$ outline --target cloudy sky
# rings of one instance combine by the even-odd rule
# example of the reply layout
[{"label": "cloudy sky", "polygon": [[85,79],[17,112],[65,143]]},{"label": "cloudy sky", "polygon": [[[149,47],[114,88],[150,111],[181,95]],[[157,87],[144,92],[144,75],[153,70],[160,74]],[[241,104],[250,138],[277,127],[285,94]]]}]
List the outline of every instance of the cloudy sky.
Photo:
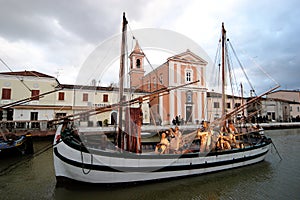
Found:
[{"label": "cloudy sky", "polygon": [[[97,46],[120,32],[122,14],[125,10],[131,29],[151,28],[171,30],[180,33],[193,40],[203,48],[213,61],[215,56],[220,32],[221,23],[224,22],[230,39],[237,48],[237,52],[247,56],[255,63],[260,66],[280,84],[282,89],[300,89],[299,75],[300,71],[300,11],[300,4],[298,0],[217,0],[130,0],[24,0],[0,0],[0,58],[6,62],[13,71],[28,70],[34,70],[57,77],[61,83],[74,84],[82,65],[86,59]],[[0,62],[0,72],[9,70]]]}]

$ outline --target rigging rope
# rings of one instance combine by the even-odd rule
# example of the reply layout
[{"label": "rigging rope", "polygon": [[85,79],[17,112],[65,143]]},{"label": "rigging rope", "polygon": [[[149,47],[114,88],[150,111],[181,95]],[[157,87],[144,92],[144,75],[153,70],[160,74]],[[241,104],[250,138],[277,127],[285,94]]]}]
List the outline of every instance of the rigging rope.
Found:
[{"label": "rigging rope", "polygon": [[[32,91],[24,82],[21,78],[18,77],[20,76],[16,76],[19,81],[31,92]],[[7,66],[5,67],[9,69],[9,71],[13,72],[13,70],[0,58],[0,61],[5,65],[3,66]]]},{"label": "rigging rope", "polygon": [[[220,84],[219,85],[220,77],[219,79],[220,75],[219,73],[220,71],[220,64],[218,64],[219,69],[215,73],[216,67],[213,68],[212,74],[210,78],[213,86],[215,83],[218,87]],[[220,63],[220,53],[221,45],[221,41],[220,39],[218,45],[217,50],[215,56],[214,62],[214,66],[216,66],[216,63]],[[212,75],[216,74],[216,76],[214,76]],[[214,78],[216,79],[213,79]]]},{"label": "rigging rope", "polygon": [[[154,73],[155,73],[156,79],[157,80],[161,83],[159,84],[162,84],[162,80],[160,80],[156,69],[158,68],[154,68],[150,62],[147,56],[143,50],[141,46],[141,45],[139,46],[141,51],[144,55],[147,62]],[[135,35],[134,35],[132,30],[129,24],[128,25],[130,34],[131,33],[133,40],[137,40]]]},{"label": "rigging rope", "polygon": [[243,53],[247,55],[247,56],[255,65],[257,67],[265,74],[269,77],[269,79],[273,81],[276,85],[280,85],[279,84],[273,77],[272,79],[272,76],[263,69],[250,55],[249,57],[249,53],[248,55],[244,50]]},{"label": "rigging rope", "polygon": [[228,42],[237,60],[240,66],[240,67],[242,70],[244,74],[244,75],[246,78],[248,82],[248,83],[253,91],[254,91],[255,96],[257,96],[257,94],[255,92],[253,85],[251,83],[249,78],[246,73],[244,68],[241,63],[238,57],[237,56],[237,55],[230,41],[228,39]]}]

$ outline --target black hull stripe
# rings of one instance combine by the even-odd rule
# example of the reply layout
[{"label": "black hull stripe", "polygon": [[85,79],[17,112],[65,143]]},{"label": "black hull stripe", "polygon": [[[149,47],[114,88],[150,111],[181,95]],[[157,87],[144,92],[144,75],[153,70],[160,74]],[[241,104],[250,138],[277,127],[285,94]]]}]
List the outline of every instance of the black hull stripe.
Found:
[{"label": "black hull stripe", "polygon": [[199,169],[204,168],[202,169],[208,168],[222,166],[243,162],[251,160],[258,158],[267,154],[268,150],[262,153],[255,155],[241,158],[228,160],[224,161],[215,162],[211,163],[195,164],[190,163],[189,165],[170,166],[166,166],[162,167],[161,166],[155,167],[114,167],[102,165],[96,165],[85,163],[78,162],[65,157],[58,152],[57,147],[54,148],[54,153],[59,159],[68,164],[77,167],[85,169],[89,169],[97,171],[114,172],[160,172],[177,171],[188,170]]},{"label": "black hull stripe", "polygon": [[252,150],[264,147],[270,144],[270,142],[268,141],[252,146],[244,148],[240,148],[223,151],[212,151],[208,153],[201,153],[197,152],[184,154],[181,155],[177,154],[170,154],[152,155],[148,155],[138,154],[126,152],[121,153],[119,152],[114,153],[112,152],[106,152],[102,150],[91,149],[87,149],[85,146],[81,146],[68,141],[63,140],[62,143],[63,143],[71,148],[87,153],[91,153],[97,155],[105,156],[110,157],[121,158],[142,159],[160,159],[164,158],[169,159],[175,159],[179,157],[182,158],[191,158],[209,156],[216,156],[235,153],[242,152],[252,151]]}]

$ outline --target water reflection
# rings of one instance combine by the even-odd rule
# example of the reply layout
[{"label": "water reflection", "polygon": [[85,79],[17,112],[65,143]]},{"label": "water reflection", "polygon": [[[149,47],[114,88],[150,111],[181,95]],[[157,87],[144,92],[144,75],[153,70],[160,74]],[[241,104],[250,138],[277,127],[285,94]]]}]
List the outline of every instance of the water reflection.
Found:
[{"label": "water reflection", "polygon": [[99,188],[98,186],[86,186],[80,185],[77,187],[57,188],[54,174],[52,148],[47,149],[51,145],[51,141],[34,141],[35,152],[42,152],[30,157],[15,157],[4,159],[0,159],[0,171],[15,163],[19,163],[16,167],[11,167],[2,174],[0,174],[0,185],[1,199],[70,199],[74,200],[79,199],[138,199],[230,199],[297,199],[300,195],[299,185],[300,181],[300,158],[298,154],[300,151],[300,129],[291,129],[289,130],[280,130],[266,131],[265,134],[271,136],[283,160],[280,160],[274,149],[267,155],[266,160],[257,164],[241,168],[205,175],[174,180],[169,180],[161,182],[120,187]]}]

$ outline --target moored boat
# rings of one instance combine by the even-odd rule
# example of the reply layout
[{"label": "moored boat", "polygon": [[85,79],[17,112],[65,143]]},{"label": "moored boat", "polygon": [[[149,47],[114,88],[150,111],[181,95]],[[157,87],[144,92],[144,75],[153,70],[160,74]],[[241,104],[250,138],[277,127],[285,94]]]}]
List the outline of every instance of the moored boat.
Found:
[{"label": "moored boat", "polygon": [[136,182],[162,179],[186,176],[191,176],[223,170],[239,167],[256,163],[262,161],[265,157],[270,148],[271,140],[261,135],[257,131],[250,134],[252,143],[248,143],[244,148],[236,148],[229,150],[219,150],[207,152],[192,151],[182,154],[156,154],[149,152],[139,154],[119,151],[115,148],[108,148],[108,146],[100,148],[88,147],[81,142],[79,137],[73,136],[69,129],[65,130],[61,132],[62,125],[57,129],[56,138],[54,142],[54,162],[56,177],[63,177],[78,181],[89,183],[100,183],[104,184]]},{"label": "moored boat", "polygon": [[[243,104],[236,108],[230,112],[226,112],[225,107],[225,103],[223,100],[223,112],[221,118],[215,120],[210,123],[204,122],[199,129],[181,135],[176,126],[174,131],[171,127],[169,134],[165,130],[161,132],[161,141],[159,144],[150,142],[144,143],[141,136],[141,106],[127,107],[133,104],[138,105],[151,95],[148,95],[127,101],[122,100],[117,104],[93,110],[93,114],[98,114],[115,108],[119,108],[119,125],[116,140],[111,142],[105,135],[98,131],[96,140],[91,140],[90,135],[83,132],[72,124],[72,120],[75,119],[77,114],[60,118],[63,122],[59,125],[55,135],[53,151],[55,172],[58,181],[64,178],[87,183],[110,184],[140,182],[182,177],[188,176],[192,176],[240,167],[263,161],[269,150],[272,143],[271,139],[264,136],[258,127],[236,129],[231,121],[233,116],[264,95],[277,88],[276,87]],[[124,45],[127,22],[124,14],[123,20],[122,43],[121,55],[125,55],[125,49]],[[124,56],[121,56],[120,83],[120,97],[123,96],[122,90],[123,86],[123,72],[122,66],[125,62]],[[225,42],[226,38],[224,26],[222,24],[222,41]],[[125,125],[122,125],[123,110],[125,113]],[[162,92],[167,92],[171,89],[165,89],[155,94],[159,95]],[[175,148],[172,144],[172,138],[176,139],[175,144]],[[224,98],[225,90],[223,87],[222,92]],[[182,86],[171,88],[174,90]],[[96,128],[90,132],[97,132]],[[170,141],[165,137],[170,136]]]},{"label": "moored boat", "polygon": [[20,136],[10,133],[5,133],[5,131],[1,129],[0,132],[1,132],[0,143],[0,155],[5,156],[7,155],[10,156],[13,154],[22,154],[20,155],[28,154],[32,154],[34,150],[33,151],[33,146],[32,139],[30,134],[25,134]]}]

